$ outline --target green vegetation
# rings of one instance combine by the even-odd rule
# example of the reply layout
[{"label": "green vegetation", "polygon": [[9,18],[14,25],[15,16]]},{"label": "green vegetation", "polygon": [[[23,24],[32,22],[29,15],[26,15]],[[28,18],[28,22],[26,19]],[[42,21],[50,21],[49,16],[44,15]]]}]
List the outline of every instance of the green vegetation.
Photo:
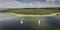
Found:
[{"label": "green vegetation", "polygon": [[31,15],[29,14],[36,15],[44,15],[54,13],[60,13],[60,8],[13,8],[9,9],[5,9],[0,11],[1,12],[8,12],[20,14],[24,14]]}]

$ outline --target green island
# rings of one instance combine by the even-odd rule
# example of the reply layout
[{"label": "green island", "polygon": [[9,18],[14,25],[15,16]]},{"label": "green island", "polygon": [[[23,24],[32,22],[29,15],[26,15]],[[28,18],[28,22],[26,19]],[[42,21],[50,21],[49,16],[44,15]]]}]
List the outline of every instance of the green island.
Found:
[{"label": "green island", "polygon": [[6,8],[8,9],[4,9],[0,10],[0,13],[5,13],[6,12],[19,14],[30,15],[46,15],[54,13],[60,13],[60,8]]}]

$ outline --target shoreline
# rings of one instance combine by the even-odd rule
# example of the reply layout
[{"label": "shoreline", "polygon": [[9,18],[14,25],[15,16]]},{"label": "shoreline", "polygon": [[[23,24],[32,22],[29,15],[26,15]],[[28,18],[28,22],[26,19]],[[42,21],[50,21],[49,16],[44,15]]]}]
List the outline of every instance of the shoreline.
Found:
[{"label": "shoreline", "polygon": [[60,13],[54,13],[47,15],[30,15],[20,14],[12,13],[8,13],[6,14],[10,14],[20,17],[40,17],[51,16],[56,16],[56,14],[60,14]]}]

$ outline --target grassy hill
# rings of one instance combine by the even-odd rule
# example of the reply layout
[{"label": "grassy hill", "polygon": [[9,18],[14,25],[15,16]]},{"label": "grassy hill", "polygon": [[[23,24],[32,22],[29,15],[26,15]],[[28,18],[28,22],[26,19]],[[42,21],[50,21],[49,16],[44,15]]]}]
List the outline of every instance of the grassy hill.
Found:
[{"label": "grassy hill", "polygon": [[13,13],[22,14],[33,15],[44,15],[54,13],[60,13],[60,8],[12,8],[8,9],[0,10],[0,12],[4,12],[2,13],[6,12],[10,12]]}]

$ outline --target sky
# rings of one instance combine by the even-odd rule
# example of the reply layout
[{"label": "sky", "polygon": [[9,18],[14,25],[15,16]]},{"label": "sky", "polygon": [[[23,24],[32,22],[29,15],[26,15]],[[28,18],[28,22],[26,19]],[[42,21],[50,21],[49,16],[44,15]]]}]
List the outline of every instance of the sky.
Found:
[{"label": "sky", "polygon": [[60,7],[60,0],[0,0],[0,8],[40,8],[53,7]]}]

